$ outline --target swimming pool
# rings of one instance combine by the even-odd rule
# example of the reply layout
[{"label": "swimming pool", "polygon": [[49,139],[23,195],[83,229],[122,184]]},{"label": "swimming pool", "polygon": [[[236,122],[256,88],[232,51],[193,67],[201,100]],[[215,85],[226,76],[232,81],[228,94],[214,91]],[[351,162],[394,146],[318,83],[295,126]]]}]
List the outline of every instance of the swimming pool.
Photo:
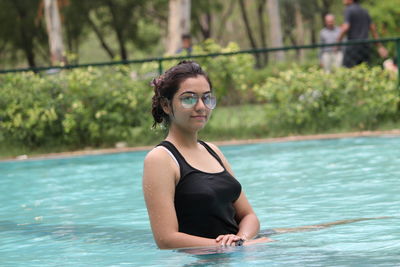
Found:
[{"label": "swimming pool", "polygon": [[158,250],[153,241],[141,189],[142,162],[146,152],[135,152],[119,154],[75,157],[74,158],[0,163],[0,266],[7,266],[283,266],[400,266],[400,137],[373,137],[257,144],[221,147],[232,166],[261,222],[262,228],[290,227],[363,217],[395,216],[387,219],[363,221],[310,232],[292,233],[271,236],[278,242],[233,248],[223,253],[204,255],[194,255],[180,251]]}]

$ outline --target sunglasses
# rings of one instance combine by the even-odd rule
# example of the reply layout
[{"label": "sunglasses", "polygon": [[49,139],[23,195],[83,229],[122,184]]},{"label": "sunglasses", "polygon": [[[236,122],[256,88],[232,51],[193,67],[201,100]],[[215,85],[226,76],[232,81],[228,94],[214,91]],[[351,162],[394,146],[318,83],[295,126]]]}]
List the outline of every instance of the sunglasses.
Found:
[{"label": "sunglasses", "polygon": [[[198,102],[200,97],[197,94],[193,93],[184,93],[183,95],[179,97],[181,104],[184,108],[193,108]],[[204,104],[207,108],[213,110],[216,106],[216,97],[210,93],[205,93],[205,94],[201,96],[201,98]]]}]

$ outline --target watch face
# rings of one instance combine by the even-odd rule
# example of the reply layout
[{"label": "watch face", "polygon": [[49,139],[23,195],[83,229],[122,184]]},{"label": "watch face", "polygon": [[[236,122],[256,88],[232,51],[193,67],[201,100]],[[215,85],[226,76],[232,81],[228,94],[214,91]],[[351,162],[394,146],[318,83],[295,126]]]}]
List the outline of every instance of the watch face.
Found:
[{"label": "watch face", "polygon": [[242,246],[244,241],[245,240],[241,239],[237,241],[236,240],[235,246]]}]

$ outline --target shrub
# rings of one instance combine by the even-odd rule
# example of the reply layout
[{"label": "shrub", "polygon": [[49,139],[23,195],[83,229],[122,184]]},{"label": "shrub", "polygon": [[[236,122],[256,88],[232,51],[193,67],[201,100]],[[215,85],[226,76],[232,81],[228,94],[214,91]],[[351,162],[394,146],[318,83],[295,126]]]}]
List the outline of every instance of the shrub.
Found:
[{"label": "shrub", "polygon": [[130,78],[128,67],[115,67],[106,69],[98,68],[78,69],[67,71],[51,76],[41,76],[30,73],[9,74],[0,76],[0,127],[3,140],[12,141],[33,147],[45,145],[51,143],[64,143],[74,146],[106,145],[118,141],[127,139],[134,132],[150,122],[150,110],[151,90],[147,81],[135,81]]},{"label": "shrub", "polygon": [[[332,129],[371,129],[387,121],[399,121],[399,94],[396,77],[377,67],[369,68],[364,65],[350,69],[339,69],[330,75],[315,67],[299,67],[293,66],[287,70],[277,71],[272,68],[252,72],[253,57],[237,56],[198,60],[211,76],[218,95],[225,103],[236,104],[254,94],[263,105],[256,109],[249,104],[247,115],[258,116],[256,120],[241,114],[233,119],[231,115],[235,107],[227,108],[204,134],[210,136],[218,136],[218,139],[251,136],[260,136],[264,135],[276,136],[297,133],[321,132]],[[120,66],[116,67],[79,69],[65,71],[52,75],[39,75],[31,73],[21,73],[0,75],[0,143],[12,143],[33,148],[53,145],[61,147],[78,148],[89,146],[110,146],[119,141],[125,141],[132,145],[153,143],[164,135],[163,130],[151,131],[152,118],[150,113],[152,89],[149,85],[150,76],[142,80],[137,80],[136,72],[133,76],[132,67]],[[213,52],[224,50],[209,41],[201,51]],[[140,68],[144,71],[153,65],[149,63]],[[258,123],[243,123],[243,120],[252,120]],[[230,50],[236,50],[235,45],[228,46]],[[260,114],[259,109],[265,109],[265,114]],[[262,73],[267,74],[263,79]]]},{"label": "shrub", "polygon": [[376,126],[382,120],[396,120],[398,113],[399,95],[395,78],[387,72],[378,67],[370,68],[363,65],[355,68],[349,69],[341,68],[330,75],[315,67],[304,71],[299,68],[294,68],[282,72],[276,77],[269,77],[260,85],[255,86],[254,90],[260,101],[268,101],[266,115],[271,127],[275,129],[281,129],[288,132],[312,132],[341,127],[359,129],[370,129]]},{"label": "shrub", "polygon": [[[216,93],[220,100],[221,104],[236,104],[248,102],[248,93],[251,89],[251,75],[254,71],[255,60],[253,56],[248,54],[236,54],[238,55],[226,56],[220,56],[199,58],[195,60],[202,66],[209,75]],[[226,47],[222,47],[214,42],[212,39],[209,39],[198,46],[194,46],[193,54],[199,55],[213,53],[223,53],[236,52],[240,51],[240,47],[236,43],[230,42]]]}]

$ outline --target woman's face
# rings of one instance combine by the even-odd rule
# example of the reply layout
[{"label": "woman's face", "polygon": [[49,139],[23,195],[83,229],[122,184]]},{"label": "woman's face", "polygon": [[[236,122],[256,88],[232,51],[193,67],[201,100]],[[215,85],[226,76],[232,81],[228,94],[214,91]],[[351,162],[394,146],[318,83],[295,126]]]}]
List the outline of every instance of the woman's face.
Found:
[{"label": "woman's face", "polygon": [[185,79],[180,85],[180,87],[169,104],[172,105],[173,112],[169,112],[171,122],[171,126],[174,125],[184,129],[198,131],[204,127],[210,117],[214,102],[210,99],[211,95],[211,89],[209,84],[204,76],[199,75],[195,77]]}]

